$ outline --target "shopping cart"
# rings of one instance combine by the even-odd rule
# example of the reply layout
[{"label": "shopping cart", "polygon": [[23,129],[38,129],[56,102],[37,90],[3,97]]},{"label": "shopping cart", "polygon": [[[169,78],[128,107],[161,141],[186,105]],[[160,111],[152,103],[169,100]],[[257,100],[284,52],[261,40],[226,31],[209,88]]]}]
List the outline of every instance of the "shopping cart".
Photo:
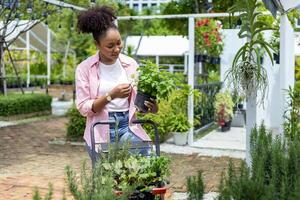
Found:
[{"label": "shopping cart", "polygon": [[[97,125],[113,125],[117,126],[118,122],[115,120],[104,120],[106,121],[101,121],[93,123],[91,127],[91,138],[92,154],[91,156],[93,169],[95,165],[97,160],[97,154],[95,150],[96,145],[99,145],[102,153],[109,153],[109,143],[96,143],[95,140],[94,130]],[[129,199],[130,200],[154,200],[155,196],[159,196],[160,199],[163,200],[167,189],[164,187],[164,183],[160,183],[159,186],[154,188],[150,191],[145,191],[141,192],[137,190],[133,193]],[[140,125],[146,124],[151,125],[154,130],[155,136],[155,150],[156,156],[160,156],[160,143],[158,131],[157,126],[153,121],[149,120],[136,120],[131,123],[136,124],[142,124]],[[140,142],[136,142],[130,144],[129,150],[132,149],[142,148],[147,146],[148,148],[149,143]],[[122,193],[118,191],[114,194],[118,195]]]}]

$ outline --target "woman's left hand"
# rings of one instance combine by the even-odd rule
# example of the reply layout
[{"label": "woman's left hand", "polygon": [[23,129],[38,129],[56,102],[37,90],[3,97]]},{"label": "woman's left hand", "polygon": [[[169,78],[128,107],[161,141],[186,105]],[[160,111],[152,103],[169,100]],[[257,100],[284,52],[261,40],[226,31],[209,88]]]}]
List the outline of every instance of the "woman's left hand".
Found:
[{"label": "woman's left hand", "polygon": [[151,97],[151,101],[145,101],[145,103],[144,103],[148,108],[148,114],[149,112],[153,113],[157,113],[158,111],[158,107],[157,102],[153,99]]}]

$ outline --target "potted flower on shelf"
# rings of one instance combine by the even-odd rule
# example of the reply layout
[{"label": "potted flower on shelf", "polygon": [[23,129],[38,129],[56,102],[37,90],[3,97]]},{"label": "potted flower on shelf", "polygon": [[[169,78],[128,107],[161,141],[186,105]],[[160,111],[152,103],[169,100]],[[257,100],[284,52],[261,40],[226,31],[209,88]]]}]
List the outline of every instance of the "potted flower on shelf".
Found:
[{"label": "potted flower on shelf", "polygon": [[196,36],[196,48],[200,55],[197,55],[197,61],[202,62],[216,64],[220,64],[220,59],[219,55],[222,53],[224,44],[222,40],[222,35],[220,31],[221,29],[221,25],[220,21],[204,18],[206,19],[201,19],[197,21],[196,22],[195,32]]},{"label": "potted flower on shelf", "polygon": [[230,94],[227,90],[226,92],[221,92],[216,95],[216,99],[214,105],[215,113],[215,117],[216,121],[221,127],[222,132],[230,130],[232,117],[233,117],[233,105],[234,105]]},{"label": "potted flower on shelf", "polygon": [[149,61],[145,61],[143,65],[138,69],[139,75],[138,81],[137,82],[138,86],[138,90],[137,95],[135,100],[135,104],[137,108],[140,112],[145,113],[149,110],[148,109],[145,105],[145,101],[148,101],[153,102],[153,100],[165,99],[168,98],[169,94],[176,88],[176,80],[175,76],[171,73],[167,71],[163,70],[160,70],[159,66]]}]

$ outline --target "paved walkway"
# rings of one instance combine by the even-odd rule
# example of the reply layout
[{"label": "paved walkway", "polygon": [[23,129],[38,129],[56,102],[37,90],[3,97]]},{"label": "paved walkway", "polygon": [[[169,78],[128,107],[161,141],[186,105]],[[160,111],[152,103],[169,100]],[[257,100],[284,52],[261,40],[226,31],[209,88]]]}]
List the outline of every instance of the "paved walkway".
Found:
[{"label": "paved walkway", "polygon": [[230,127],[232,128],[226,132],[222,132],[218,129],[214,130],[205,136],[200,139],[196,140],[191,146],[177,146],[173,144],[173,140],[172,138],[165,143],[161,145],[161,151],[169,153],[190,154],[196,153],[203,156],[210,156],[217,157],[228,156],[234,158],[238,158],[245,159],[246,141],[246,132],[245,128]]},{"label": "paved walkway", "polygon": [[[46,194],[49,182],[53,183],[54,189],[54,199],[61,199],[63,189],[67,190],[67,186],[65,182],[65,173],[64,169],[66,165],[70,165],[77,171],[79,171],[83,161],[88,160],[88,157],[83,146],[59,145],[52,145],[48,142],[55,138],[60,138],[65,136],[66,130],[67,118],[62,117],[50,118],[46,118],[41,121],[33,121],[29,123],[0,128],[0,190],[1,198],[9,200],[32,199],[33,188],[37,186],[42,194]],[[174,192],[186,192],[185,180],[187,176],[196,175],[198,170],[202,170],[206,187],[205,192],[217,191],[221,174],[226,169],[230,157],[221,157],[201,156],[197,154],[182,155],[178,154],[164,154],[172,159],[171,168],[172,174],[170,178],[170,182],[167,199],[171,200]],[[234,159],[234,163],[239,163],[240,159]],[[73,199],[68,192],[67,194],[68,199]]]}]

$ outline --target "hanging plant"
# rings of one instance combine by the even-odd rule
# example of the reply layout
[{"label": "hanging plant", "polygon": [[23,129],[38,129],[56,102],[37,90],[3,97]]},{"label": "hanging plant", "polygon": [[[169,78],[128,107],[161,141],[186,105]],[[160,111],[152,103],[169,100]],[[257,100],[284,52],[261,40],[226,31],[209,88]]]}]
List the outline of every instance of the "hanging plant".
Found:
[{"label": "hanging plant", "polygon": [[273,65],[273,57],[271,52],[273,48],[263,37],[259,37],[264,31],[269,30],[274,30],[269,24],[259,19],[262,14],[258,8],[260,5],[257,0],[239,0],[230,10],[231,13],[237,12],[241,12],[240,18],[242,19],[242,23],[240,32],[238,34],[240,38],[248,38],[248,40],[238,51],[234,59],[232,64],[232,68],[227,71],[226,78],[228,82],[233,84],[234,90],[239,91],[239,93],[248,97],[252,92],[256,90],[260,90],[262,95],[261,101],[263,101],[265,97],[266,91],[268,85],[267,74],[266,70],[262,67],[262,60],[260,59],[262,51],[266,52]]},{"label": "hanging plant", "polygon": [[197,21],[196,22],[195,32],[196,36],[196,47],[197,49],[200,53],[208,55],[217,57],[222,53],[224,44],[222,38],[223,37],[220,31],[222,26],[221,27],[221,22],[216,20],[210,19],[204,18],[206,19],[201,19]]}]

